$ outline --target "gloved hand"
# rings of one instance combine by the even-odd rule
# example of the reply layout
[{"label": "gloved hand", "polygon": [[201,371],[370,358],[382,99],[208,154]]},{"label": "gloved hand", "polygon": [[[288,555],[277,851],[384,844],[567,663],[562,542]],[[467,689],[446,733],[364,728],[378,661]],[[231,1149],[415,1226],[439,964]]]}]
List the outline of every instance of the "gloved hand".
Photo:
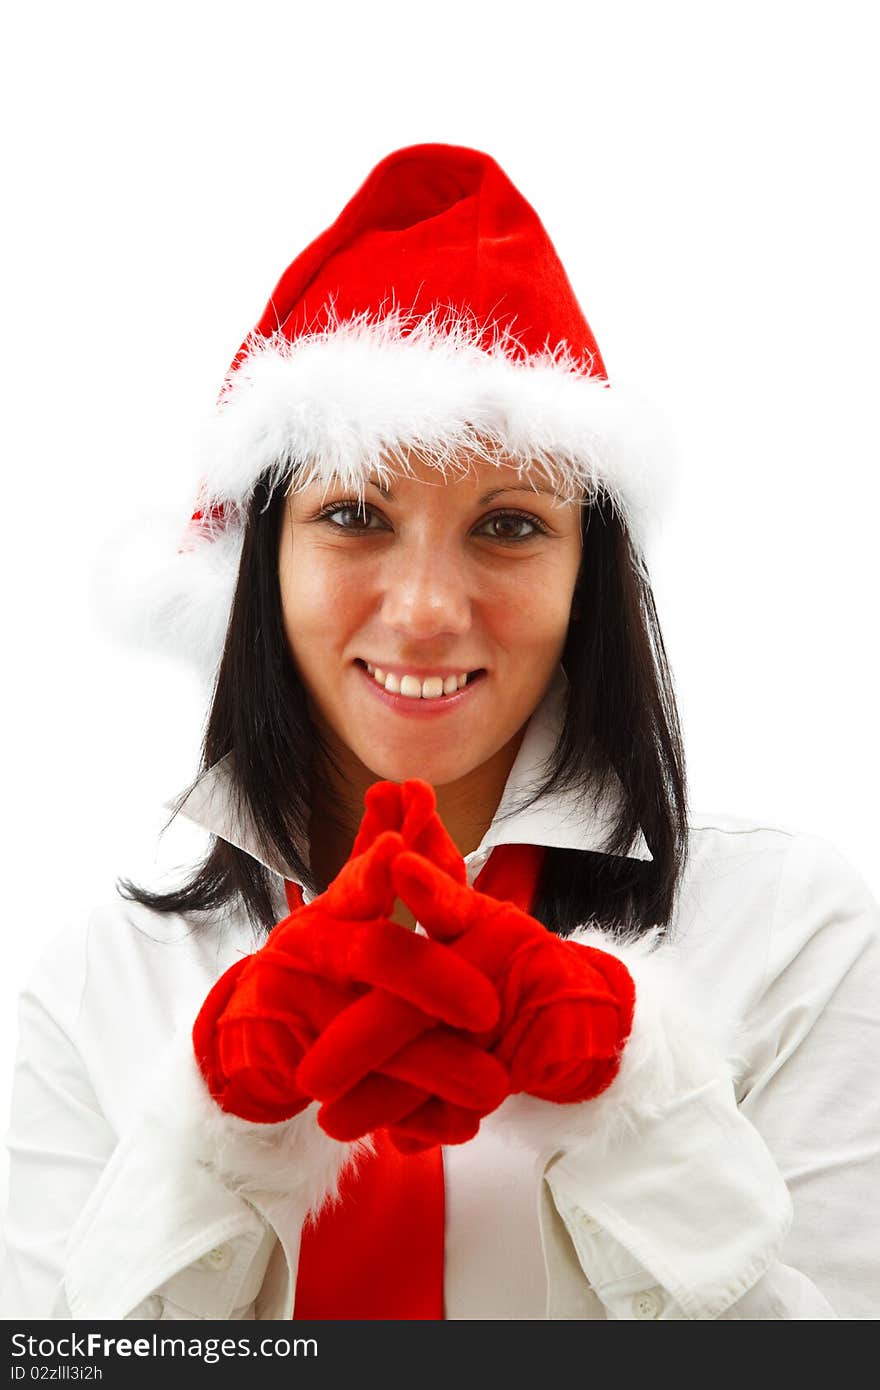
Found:
[{"label": "gloved hand", "polygon": [[[414,779],[399,787],[386,783],[378,790],[371,820],[365,817],[364,830],[379,833],[395,816],[409,847],[396,855],[389,869],[394,892],[406,903],[429,935],[478,967],[497,987],[503,1008],[498,1021],[475,1039],[509,1071],[511,1092],[524,1091],[546,1100],[564,1103],[590,1099],[608,1086],[619,1068],[621,1052],[632,1025],[634,987],[628,970],[610,953],[554,937],[520,905],[530,901],[534,883],[528,880],[528,847],[499,847],[495,855],[527,867],[512,885],[516,904],[468,888],[464,863],[436,813],[435,795],[428,784]],[[388,1010],[367,998],[346,1017],[350,1028],[341,1047],[337,1022],[328,1026],[299,1069],[298,1078],[315,1094],[355,1109],[359,1095],[368,1105],[370,1080],[363,1082],[363,1065],[379,1064],[390,1024]],[[396,1123],[389,1122],[389,1134],[399,1149],[421,1149],[445,1119],[447,1107],[436,1094]]]},{"label": "gloved hand", "polygon": [[[510,1089],[500,1065],[492,1077],[486,1070],[487,1055],[482,1048],[473,1076],[467,1070],[474,1065],[473,1043],[434,1021],[424,1011],[392,999],[387,991],[369,991],[352,1006],[325,1037],[323,1031],[297,1071],[297,1082],[303,1091],[324,1102],[318,1120],[327,1133],[340,1140],[352,1140],[373,1129],[405,1120],[414,1143],[400,1144],[400,1148],[419,1149],[442,1143],[462,1143],[476,1135],[481,1118],[503,1101]],[[386,832],[398,831],[403,845],[428,856],[466,884],[466,870],[460,854],[437,816],[433,791],[423,782],[427,795],[410,795],[401,785],[385,780],[370,786],[365,797],[365,812],[352,849],[352,857],[365,852]],[[450,1092],[450,1079],[461,1081],[456,1096]],[[405,1085],[402,1064],[407,1060],[412,1064]],[[473,1081],[482,1081],[481,1093],[473,1089]]]},{"label": "gloved hand", "polygon": [[[383,1013],[396,1016],[396,1025],[386,1037],[382,1069],[353,1100],[358,1132],[337,1137],[357,1137],[407,1114],[428,1095],[440,1095],[452,1105],[448,1126],[452,1135],[461,1131],[454,1106],[484,1113],[498,1105],[509,1088],[504,1068],[458,1030],[479,1031],[498,1019],[499,1003],[495,989],[482,973],[441,946],[388,920],[395,901],[389,867],[404,845],[399,833],[379,834],[364,851],[352,855],[326,892],[278,923],[260,950],[236,963],[216,982],[203,1004],[193,1029],[193,1046],[206,1083],[221,1108],[253,1121],[268,1123],[289,1119],[307,1106],[314,1094],[296,1082],[300,1059],[333,1020],[337,1025],[336,1038],[347,1053],[351,1024],[347,1016],[367,1004],[378,1031]],[[372,1069],[352,1057],[356,1082]],[[337,1120],[347,1122],[346,1106],[337,1109]]]},{"label": "gloved hand", "polygon": [[482,969],[497,988],[501,1002],[500,1021],[477,1039],[508,1068],[512,1093],[523,1092],[557,1103],[572,1103],[592,1099],[610,1084],[619,1069],[623,1048],[631,1030],[636,992],[629,971],[616,957],[600,949],[558,938],[518,906],[459,885],[424,857],[403,851],[392,864],[392,881],[396,891],[435,941],[448,943],[455,953]]}]

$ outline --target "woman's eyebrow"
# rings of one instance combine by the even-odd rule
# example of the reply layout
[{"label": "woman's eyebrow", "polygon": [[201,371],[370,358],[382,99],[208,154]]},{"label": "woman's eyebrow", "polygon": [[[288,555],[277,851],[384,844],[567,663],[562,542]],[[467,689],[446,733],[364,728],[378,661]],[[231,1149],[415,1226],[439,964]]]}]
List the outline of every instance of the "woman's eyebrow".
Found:
[{"label": "woman's eyebrow", "polygon": [[553,488],[547,486],[524,484],[519,484],[493,489],[478,500],[479,505],[487,504],[500,494],[512,491],[535,493],[553,496],[558,496]]},{"label": "woman's eyebrow", "polygon": [[[486,505],[498,496],[506,492],[515,491],[544,494],[557,497],[559,496],[552,487],[539,485],[523,484],[514,484],[491,490],[477,500],[477,505]],[[395,499],[393,491],[387,483],[371,477],[368,481],[370,485],[374,486],[386,499],[393,502]]]},{"label": "woman's eyebrow", "polygon": [[394,500],[394,495],[389,485],[383,481],[370,477],[368,480],[368,484],[374,487],[385,497],[389,500]]}]

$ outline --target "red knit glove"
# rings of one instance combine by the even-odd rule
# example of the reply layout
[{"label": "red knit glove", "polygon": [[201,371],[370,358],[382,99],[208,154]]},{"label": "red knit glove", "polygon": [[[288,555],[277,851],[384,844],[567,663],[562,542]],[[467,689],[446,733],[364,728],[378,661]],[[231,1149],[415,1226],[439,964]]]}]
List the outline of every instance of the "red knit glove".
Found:
[{"label": "red knit glove", "polygon": [[[409,1035],[394,1034],[399,1043],[385,1050],[383,1074],[375,1078],[382,1100],[381,1114],[357,1099],[358,1136],[381,1126],[388,1111],[396,1118],[408,1114],[427,1091],[453,1103],[483,1111],[495,1108],[509,1088],[503,1067],[456,1029],[480,1030],[498,1019],[498,995],[483,974],[439,945],[387,920],[395,904],[389,866],[404,844],[398,833],[380,834],[367,850],[351,857],[327,891],[277,924],[260,950],[236,963],[214,984],[192,1029],[194,1049],[208,1087],[221,1108],[256,1122],[287,1120],[307,1106],[313,1094],[297,1083],[296,1072],[303,1055],[333,1020],[338,1024],[337,1038],[351,1063],[350,1048],[357,1045],[346,1016],[368,998],[387,1011],[396,1009],[411,1020]],[[362,1063],[354,1066],[354,1082],[361,1081],[369,1068]]]},{"label": "red knit glove", "polygon": [[395,890],[435,941],[445,941],[459,955],[481,968],[497,987],[502,1006],[500,1021],[480,1039],[491,1053],[504,1063],[510,1075],[511,1090],[562,1103],[580,1102],[595,1097],[609,1085],[618,1072],[623,1048],[631,1030],[635,999],[634,981],[623,963],[606,951],[559,938],[517,906],[460,885],[425,858],[406,851],[397,856],[391,868]]},{"label": "red knit glove", "polygon": [[[635,989],[626,967],[607,952],[557,938],[519,906],[467,888],[464,863],[436,813],[433,790],[425,783],[414,779],[398,787],[382,783],[383,821],[377,812],[372,825],[378,831],[398,800],[398,822],[411,846],[418,843],[423,852],[410,848],[396,856],[390,870],[393,887],[430,935],[479,967],[496,985],[503,1005],[499,1022],[477,1040],[509,1069],[511,1089],[561,1103],[591,1099],[611,1083],[619,1067],[621,1051],[631,1028]],[[359,1092],[370,1099],[359,1076],[363,1063],[379,1064],[389,1028],[388,1012],[367,999],[349,1013],[345,1052],[338,1046],[335,1024],[329,1026],[300,1068],[299,1077],[316,1096],[341,1096],[352,1108]],[[434,1127],[444,1124],[449,1107],[435,1095],[388,1129],[399,1149],[418,1149],[430,1142]]]},{"label": "red knit glove", "polygon": [[[497,1107],[509,1092],[509,1082],[499,1065],[493,1089],[484,1067],[488,1056],[484,1050],[473,1076],[467,1074],[473,1062],[473,1041],[433,1021],[424,1011],[390,998],[387,991],[369,991],[321,1034],[297,1071],[297,1083],[304,1091],[324,1102],[318,1116],[324,1130],[339,1140],[351,1140],[373,1129],[406,1122],[409,1138],[397,1146],[410,1152],[439,1144],[463,1143],[474,1136],[484,1115]],[[365,812],[351,855],[364,852],[385,832],[398,831],[404,846],[429,856],[465,884],[466,871],[460,854],[437,816],[433,790],[425,783],[374,783],[365,795]],[[411,1084],[404,1087],[399,1063],[403,1057],[412,1061]],[[475,1079],[482,1083],[482,1095],[473,1088]],[[459,1083],[455,1094],[450,1088],[450,1081]],[[403,1136],[390,1129],[395,1142]]]}]

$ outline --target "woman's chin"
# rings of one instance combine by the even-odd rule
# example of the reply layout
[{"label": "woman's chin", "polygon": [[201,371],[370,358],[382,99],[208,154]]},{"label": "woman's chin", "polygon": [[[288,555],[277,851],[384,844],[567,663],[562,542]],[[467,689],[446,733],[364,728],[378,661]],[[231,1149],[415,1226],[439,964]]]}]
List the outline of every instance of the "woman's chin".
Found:
[{"label": "woman's chin", "polygon": [[378,779],[401,783],[413,779],[420,779],[437,788],[461,779],[474,769],[472,764],[459,756],[453,758],[448,755],[433,757],[415,753],[403,757],[399,751],[384,758],[374,754],[364,760],[366,765]]}]

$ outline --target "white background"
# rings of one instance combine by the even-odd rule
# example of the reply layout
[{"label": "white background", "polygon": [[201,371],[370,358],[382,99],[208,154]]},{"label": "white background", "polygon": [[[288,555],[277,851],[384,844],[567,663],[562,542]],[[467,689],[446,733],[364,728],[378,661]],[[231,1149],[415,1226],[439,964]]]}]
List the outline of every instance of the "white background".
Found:
[{"label": "white background", "polygon": [[8,1114],[17,992],[49,937],[112,893],[115,876],[185,861],[203,842],[167,837],[156,861],[162,803],[195,774],[204,708],[193,675],[103,637],[87,609],[91,571],[114,524],[148,506],[187,508],[192,500],[191,440],[243,335],[253,326],[282,268],[333,219],[380,157],[402,145],[435,139],[489,150],[538,210],[562,257],[615,380],[635,385],[664,408],[676,431],[681,461],[678,499],[653,558],[654,583],[683,713],[694,805],[817,832],[836,842],[880,894],[877,828],[878,370],[878,91],[871,5],[741,0],[735,7],[692,3],[390,4],[151,3],[143,8],[86,2],[19,5],[7,23],[4,61],[3,382],[4,913],[0,1005],[0,1115]]}]

